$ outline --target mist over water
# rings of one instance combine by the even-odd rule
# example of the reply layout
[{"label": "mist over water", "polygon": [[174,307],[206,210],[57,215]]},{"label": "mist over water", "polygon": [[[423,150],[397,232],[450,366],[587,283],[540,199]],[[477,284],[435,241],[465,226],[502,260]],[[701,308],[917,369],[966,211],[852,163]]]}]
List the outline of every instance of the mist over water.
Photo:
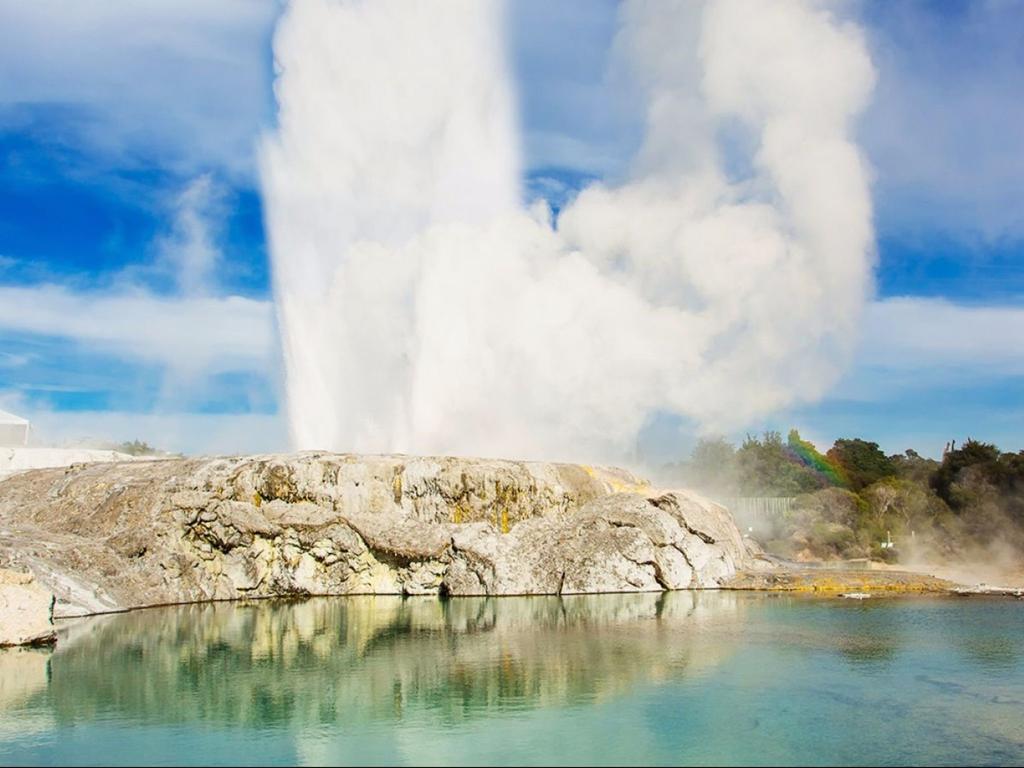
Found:
[{"label": "mist over water", "polygon": [[[623,3],[613,56],[646,102],[646,135],[626,181],[589,186],[554,221],[544,203],[522,203],[519,128],[501,4],[475,1],[428,4],[310,0],[290,4],[275,35],[279,129],[262,144],[261,165],[279,325],[284,349],[289,420],[295,447],[613,461],[633,451],[638,433],[654,412],[676,413],[708,431],[736,429],[776,409],[822,396],[841,372],[850,352],[870,281],[873,238],[867,168],[852,138],[853,123],[870,96],[875,76],[860,30],[818,3]],[[740,176],[719,138],[726,131],[747,137],[751,150]]]}]

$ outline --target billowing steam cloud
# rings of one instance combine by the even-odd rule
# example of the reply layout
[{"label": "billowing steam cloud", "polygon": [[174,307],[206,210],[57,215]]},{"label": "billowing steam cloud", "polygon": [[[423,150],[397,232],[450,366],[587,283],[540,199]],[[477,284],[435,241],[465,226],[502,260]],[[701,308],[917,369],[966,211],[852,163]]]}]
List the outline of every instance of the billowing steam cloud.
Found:
[{"label": "billowing steam cloud", "polygon": [[[758,1],[624,3],[616,50],[646,98],[646,136],[627,183],[587,188],[553,225],[546,206],[520,204],[518,138],[513,88],[503,51],[502,8],[479,0],[435,3],[295,1],[281,20],[275,43],[280,129],[262,148],[263,175],[293,438],[298,447],[608,460],[627,453],[650,414],[660,411],[686,416],[706,429],[732,429],[782,406],[822,395],[844,365],[870,283],[872,228],[866,168],[851,135],[851,123],[869,98],[874,76],[860,31],[814,3],[765,3]],[[749,137],[753,151],[743,178],[727,175],[716,138],[724,128]]]}]

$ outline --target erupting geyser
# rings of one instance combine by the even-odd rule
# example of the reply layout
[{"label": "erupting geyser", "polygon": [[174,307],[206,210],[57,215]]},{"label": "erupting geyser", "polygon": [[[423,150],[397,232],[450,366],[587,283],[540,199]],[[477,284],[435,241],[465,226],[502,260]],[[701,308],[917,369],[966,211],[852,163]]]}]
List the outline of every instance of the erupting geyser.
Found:
[{"label": "erupting geyser", "polygon": [[[657,410],[681,414],[708,429],[730,429],[792,402],[819,397],[842,370],[869,287],[873,236],[866,166],[851,138],[852,124],[869,97],[875,76],[859,29],[816,3],[728,0],[706,4],[624,2],[616,46],[647,100],[646,134],[629,179],[617,187],[596,184],[582,192],[553,225],[546,206],[521,204],[518,124],[503,37],[503,9],[497,3],[298,0],[288,8],[277,30],[279,129],[262,147],[263,184],[286,374],[289,417],[296,448],[614,460],[630,450],[646,419]],[[725,124],[750,138],[749,170],[742,179],[727,175],[717,136]]]}]

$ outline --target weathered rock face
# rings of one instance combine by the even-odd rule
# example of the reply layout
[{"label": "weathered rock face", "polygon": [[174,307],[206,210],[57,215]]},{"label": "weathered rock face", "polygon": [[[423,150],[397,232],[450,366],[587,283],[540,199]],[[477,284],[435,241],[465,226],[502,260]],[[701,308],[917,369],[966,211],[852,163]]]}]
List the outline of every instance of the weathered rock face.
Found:
[{"label": "weathered rock face", "polygon": [[427,594],[480,595],[643,591],[716,586],[746,562],[748,552],[726,510],[685,492],[656,492],[628,472],[575,465],[467,459],[307,453],[239,458],[185,459],[83,466],[25,473],[0,482],[0,562],[27,569],[56,594],[58,616],[100,612],[157,604],[293,594]]},{"label": "weathered rock face", "polygon": [[51,643],[57,639],[52,621],[54,597],[49,591],[37,584],[32,574],[0,569],[0,646],[38,645]]}]

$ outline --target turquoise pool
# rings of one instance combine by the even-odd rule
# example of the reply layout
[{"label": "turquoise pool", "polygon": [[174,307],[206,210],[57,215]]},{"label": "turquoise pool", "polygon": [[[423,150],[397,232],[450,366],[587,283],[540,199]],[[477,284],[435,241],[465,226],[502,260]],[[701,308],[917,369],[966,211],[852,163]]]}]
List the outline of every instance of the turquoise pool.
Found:
[{"label": "turquoise pool", "polygon": [[723,592],[547,598],[456,599],[361,597],[169,607],[66,623],[55,651],[0,650],[0,764],[236,764],[424,764],[832,764],[1007,764],[1024,762],[1024,602],[998,599],[908,598],[853,601]]}]

